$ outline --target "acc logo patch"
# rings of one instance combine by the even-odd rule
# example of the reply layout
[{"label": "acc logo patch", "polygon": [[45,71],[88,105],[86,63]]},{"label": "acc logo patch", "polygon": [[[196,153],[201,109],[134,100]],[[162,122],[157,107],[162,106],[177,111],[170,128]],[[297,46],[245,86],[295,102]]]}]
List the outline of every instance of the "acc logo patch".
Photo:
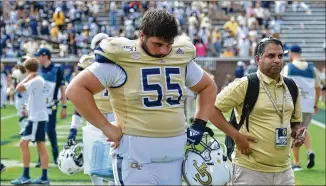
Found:
[{"label": "acc logo patch", "polygon": [[135,60],[137,60],[141,58],[141,54],[138,52],[134,52],[131,54],[131,58]]}]

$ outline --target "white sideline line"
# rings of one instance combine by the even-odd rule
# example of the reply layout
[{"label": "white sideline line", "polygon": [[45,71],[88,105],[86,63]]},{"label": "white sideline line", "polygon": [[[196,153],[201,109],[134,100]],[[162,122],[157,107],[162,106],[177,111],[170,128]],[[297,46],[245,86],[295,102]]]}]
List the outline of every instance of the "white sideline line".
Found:
[{"label": "white sideline line", "polygon": [[[65,142],[58,142],[58,144],[59,148],[66,144]],[[30,142],[29,147],[36,147],[36,143],[31,143]],[[46,141],[46,145],[47,147],[51,147],[51,143],[48,141]],[[19,142],[14,145],[14,146],[19,147],[20,146],[20,142]]]},{"label": "white sideline line", "polygon": [[57,131],[57,135],[63,135],[68,136],[69,135],[69,131]]},{"label": "white sideline line", "polygon": [[[20,161],[16,160],[2,160],[0,161],[8,167],[23,167],[23,165]],[[58,166],[53,163],[49,163],[49,167],[54,167],[54,168]],[[31,161],[30,166],[31,167],[35,167],[36,163],[32,163]]]},{"label": "white sideline line", "polygon": [[316,120],[312,119],[311,123],[319,127],[324,128],[325,128],[325,123],[320,122]]},{"label": "white sideline line", "polygon": [[57,126],[56,125],[56,129],[70,129],[70,124],[66,124]]},{"label": "white sideline line", "polygon": [[11,115],[2,117],[1,116],[1,120],[3,120],[15,117],[16,116],[18,115],[16,114]]}]

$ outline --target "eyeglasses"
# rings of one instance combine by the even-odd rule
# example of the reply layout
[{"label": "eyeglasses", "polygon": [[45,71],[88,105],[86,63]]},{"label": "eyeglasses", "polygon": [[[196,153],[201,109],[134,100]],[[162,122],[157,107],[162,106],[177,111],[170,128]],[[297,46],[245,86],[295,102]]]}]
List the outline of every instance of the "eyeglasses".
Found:
[{"label": "eyeglasses", "polygon": [[267,42],[268,41],[276,41],[278,43],[282,44],[282,43],[279,39],[270,37],[266,37],[268,38],[263,38],[258,45],[260,45]]},{"label": "eyeglasses", "polygon": [[268,38],[263,38],[256,47],[255,53],[255,57],[257,55],[258,51],[259,48],[261,51],[260,47],[261,49],[261,45],[268,43],[266,42],[270,43],[268,42],[273,41],[278,44],[281,45],[281,46],[283,50],[283,45],[281,41],[279,39],[270,37],[266,37]]}]

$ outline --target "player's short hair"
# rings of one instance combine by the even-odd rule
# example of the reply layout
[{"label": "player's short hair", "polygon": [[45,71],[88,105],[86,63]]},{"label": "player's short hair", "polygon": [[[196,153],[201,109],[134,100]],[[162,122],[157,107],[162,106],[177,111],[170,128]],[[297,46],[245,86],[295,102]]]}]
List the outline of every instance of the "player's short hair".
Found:
[{"label": "player's short hair", "polygon": [[283,45],[281,41],[275,38],[263,38],[260,42],[256,47],[254,54],[255,56],[259,56],[260,57],[264,54],[266,46],[271,43],[273,43],[277,45],[280,45],[281,46],[283,51],[284,51],[284,49]]},{"label": "player's short hair", "polygon": [[140,29],[144,34],[145,36],[150,37],[157,37],[165,41],[171,42],[179,33],[178,32],[178,25],[174,15],[169,13],[165,10],[161,9],[154,9],[152,10],[148,10],[145,14],[143,18],[142,23],[140,27]]},{"label": "player's short hair", "polygon": [[29,58],[25,60],[23,66],[24,64],[25,69],[26,69],[31,72],[37,72],[39,67],[39,61],[35,58]]}]

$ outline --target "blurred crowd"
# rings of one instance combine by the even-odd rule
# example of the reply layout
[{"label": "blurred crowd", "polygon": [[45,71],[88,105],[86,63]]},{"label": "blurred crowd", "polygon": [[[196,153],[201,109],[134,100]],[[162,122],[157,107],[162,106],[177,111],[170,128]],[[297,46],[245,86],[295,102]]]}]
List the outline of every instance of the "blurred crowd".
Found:
[{"label": "blurred crowd", "polygon": [[[104,1],[39,1],[5,0],[0,3],[3,8],[1,24],[1,44],[2,50],[1,57],[10,58],[33,54],[40,46],[49,48],[53,54],[61,57],[80,56],[90,52],[89,44],[94,35],[100,32],[106,33],[110,36],[121,36],[137,40],[142,17],[145,11],[152,8],[163,8],[175,15],[180,27],[180,33],[187,35],[192,39],[196,47],[198,57],[247,57],[252,56],[258,41],[264,37],[274,37],[279,38],[282,22],[282,16],[288,3],[284,1],[244,1],[240,2],[226,1],[195,1],[189,2],[160,0],[156,1]],[[293,11],[300,7],[309,11],[309,7],[305,4],[293,2],[292,7]],[[271,4],[275,4],[273,10]]]}]

